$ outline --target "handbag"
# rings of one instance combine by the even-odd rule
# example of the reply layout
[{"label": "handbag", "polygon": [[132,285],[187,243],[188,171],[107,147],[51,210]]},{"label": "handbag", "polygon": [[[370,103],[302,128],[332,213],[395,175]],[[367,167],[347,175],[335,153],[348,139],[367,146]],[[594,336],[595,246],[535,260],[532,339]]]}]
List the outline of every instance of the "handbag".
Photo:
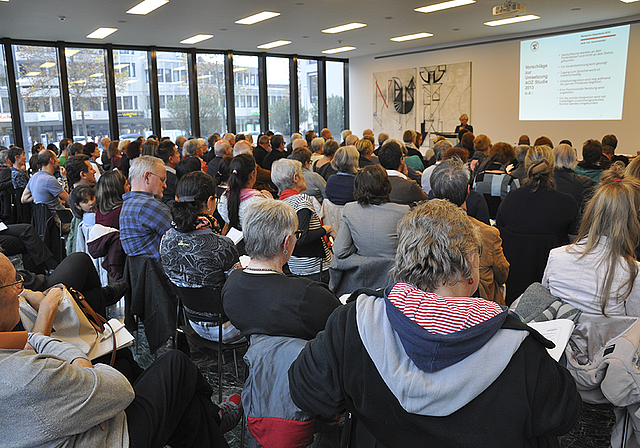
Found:
[{"label": "handbag", "polygon": [[[113,348],[109,365],[114,366],[117,346],[115,335],[109,323],[101,316],[92,309],[82,294],[71,288],[63,287],[63,296],[55,316],[51,336],[76,346],[86,354],[90,353],[93,347],[99,343],[104,337],[105,327],[109,327],[111,331],[111,337]],[[37,312],[24,298],[20,297],[20,314],[22,323],[27,332],[32,330],[37,317]]]}]

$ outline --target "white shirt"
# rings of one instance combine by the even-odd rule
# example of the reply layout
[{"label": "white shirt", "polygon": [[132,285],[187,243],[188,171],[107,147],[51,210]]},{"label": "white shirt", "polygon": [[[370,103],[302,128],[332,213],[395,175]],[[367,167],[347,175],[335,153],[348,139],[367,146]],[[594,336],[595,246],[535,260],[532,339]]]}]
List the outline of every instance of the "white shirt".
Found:
[{"label": "white shirt", "polygon": [[[562,246],[551,250],[543,277],[542,284],[555,296],[562,299],[571,305],[587,313],[602,314],[599,287],[604,283],[606,272],[606,264],[599,262],[604,260],[608,251],[608,243],[607,238],[603,237],[599,245],[590,253],[580,259],[582,247],[573,245]],[[607,315],[621,315],[640,316],[640,282],[637,277],[631,292],[626,300],[610,298],[605,310]],[[617,265],[615,278],[612,285],[612,295],[616,294],[617,290],[629,275],[621,263]]]},{"label": "white shirt", "polygon": [[408,177],[402,173],[396,170],[386,170],[388,176],[394,176],[404,178],[402,179],[408,180]]}]

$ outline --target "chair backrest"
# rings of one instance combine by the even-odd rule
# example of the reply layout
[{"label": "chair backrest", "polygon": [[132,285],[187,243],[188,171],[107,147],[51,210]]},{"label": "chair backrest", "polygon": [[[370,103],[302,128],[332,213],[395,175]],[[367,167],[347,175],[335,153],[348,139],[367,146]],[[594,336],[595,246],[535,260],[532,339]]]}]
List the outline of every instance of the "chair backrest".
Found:
[{"label": "chair backrest", "polygon": [[214,288],[210,287],[196,288],[180,287],[176,286],[175,289],[178,294],[183,305],[188,318],[195,321],[217,321],[224,313],[220,292]]},{"label": "chair backrest", "polygon": [[338,232],[344,211],[344,205],[337,205],[333,203],[328,199],[325,198],[322,204],[323,210],[323,224],[327,224],[332,226],[336,232]]},{"label": "chair backrest", "polygon": [[509,275],[506,284],[506,294],[505,301],[508,306],[524,292],[528,286],[535,282],[541,282],[550,250],[563,244],[556,235],[517,234],[502,227],[499,227],[504,254],[510,265]]}]

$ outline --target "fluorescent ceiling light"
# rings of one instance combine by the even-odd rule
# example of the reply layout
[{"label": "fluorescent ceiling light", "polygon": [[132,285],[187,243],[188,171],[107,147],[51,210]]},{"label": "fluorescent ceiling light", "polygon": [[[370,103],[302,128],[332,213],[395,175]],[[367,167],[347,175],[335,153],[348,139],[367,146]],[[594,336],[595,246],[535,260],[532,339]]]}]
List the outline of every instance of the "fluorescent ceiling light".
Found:
[{"label": "fluorescent ceiling light", "polygon": [[484,25],[491,26],[497,26],[511,24],[526,21],[535,20],[541,17],[534,15],[524,15],[526,16],[521,16],[505,19],[496,20],[483,23]]},{"label": "fluorescent ceiling light", "polygon": [[121,64],[114,65],[114,70],[121,70],[123,68],[128,66],[130,64],[125,63],[121,63]]},{"label": "fluorescent ceiling light", "polygon": [[89,38],[98,39],[103,39],[110,35],[118,30],[117,28],[104,27],[100,27],[102,28],[99,28],[85,37]]},{"label": "fluorescent ceiling light", "polygon": [[102,73],[95,73],[88,76],[91,78],[97,78],[102,77],[105,75]]},{"label": "fluorescent ceiling light", "polygon": [[132,8],[126,11],[126,13],[130,14],[145,15],[162,6],[168,2],[168,0],[145,0]]},{"label": "fluorescent ceiling light", "polygon": [[236,24],[251,25],[261,21],[263,21],[280,15],[280,13],[276,12],[264,11],[253,15],[239,20],[235,22]]},{"label": "fluorescent ceiling light", "polygon": [[323,54],[333,54],[348,51],[355,50],[356,48],[357,47],[349,46],[344,46],[342,47],[341,47],[325,50],[322,51]]},{"label": "fluorescent ceiling light", "polygon": [[205,79],[210,78],[213,76],[210,74],[208,75],[201,75],[196,78],[200,79]]},{"label": "fluorescent ceiling light", "polygon": [[267,43],[257,46],[258,49],[269,49],[281,46],[287,45],[292,43],[291,41],[285,40],[278,40],[273,42]]},{"label": "fluorescent ceiling light", "polygon": [[82,84],[86,83],[86,80],[84,79],[80,80],[70,82],[70,84]]},{"label": "fluorescent ceiling light", "polygon": [[238,72],[243,71],[247,69],[247,67],[237,67],[233,69],[233,72]]},{"label": "fluorescent ceiling light", "polygon": [[419,33],[408,35],[401,36],[390,38],[391,41],[398,42],[403,42],[405,41],[417,39],[431,37],[433,36],[433,34],[424,32],[420,32],[422,33]]},{"label": "fluorescent ceiling light", "polygon": [[428,13],[437,11],[457,7],[467,5],[475,3],[475,0],[453,0],[444,2],[413,9],[417,12]]},{"label": "fluorescent ceiling light", "polygon": [[56,66],[56,63],[52,62],[45,62],[38,67],[43,68],[51,68]]},{"label": "fluorescent ceiling light", "polygon": [[65,54],[68,58],[69,57],[73,56],[82,50],[76,49],[65,49]]},{"label": "fluorescent ceiling light", "polygon": [[333,34],[347,31],[364,27],[368,26],[367,25],[363,23],[353,22],[354,23],[350,23],[343,25],[322,30],[323,33],[326,33]]},{"label": "fluorescent ceiling light", "polygon": [[0,0],[0,1],[9,2],[9,0]]},{"label": "fluorescent ceiling light", "polygon": [[[627,3],[631,3],[635,2],[640,1],[640,0],[621,0],[622,2]],[[9,1],[7,0],[2,0],[5,1]]]},{"label": "fluorescent ceiling light", "polygon": [[199,34],[191,37],[187,39],[180,41],[181,44],[195,44],[200,42],[214,37],[213,35],[205,34]]},{"label": "fluorescent ceiling light", "polygon": [[31,71],[33,72],[29,72],[24,76],[33,77],[31,76],[36,76],[40,75],[40,72],[38,71]]}]

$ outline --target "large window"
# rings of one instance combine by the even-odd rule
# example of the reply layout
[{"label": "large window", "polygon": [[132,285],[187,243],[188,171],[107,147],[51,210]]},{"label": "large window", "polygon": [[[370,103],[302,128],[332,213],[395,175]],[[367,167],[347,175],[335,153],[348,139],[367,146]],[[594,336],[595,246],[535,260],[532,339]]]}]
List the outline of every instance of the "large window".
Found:
[{"label": "large window", "polygon": [[159,83],[159,95],[166,95],[165,107],[160,112],[162,132],[162,136],[168,136],[175,140],[175,136],[182,134],[187,137],[192,136],[189,94],[189,82],[187,73],[188,63],[187,53],[177,52],[157,52],[157,60],[158,72],[165,70],[164,82]]},{"label": "large window", "polygon": [[[259,107],[253,107],[254,101],[251,102],[252,107],[247,107],[247,96],[257,97],[259,94],[259,86],[256,81],[258,72],[258,56],[240,56],[234,55],[233,61],[234,90],[235,98],[236,132],[241,133],[256,131],[260,131],[260,114]],[[252,77],[254,81],[252,85]]]},{"label": "large window", "polygon": [[146,51],[128,50],[114,50],[114,66],[116,90],[116,97],[119,134],[125,138],[131,139],[139,135],[146,136],[152,133],[152,126],[150,102],[150,90],[148,74],[148,55]]},{"label": "large window", "polygon": [[327,107],[327,126],[331,131],[335,139],[345,127],[344,91],[344,62],[326,61],[326,68]]},{"label": "large window", "polygon": [[[105,72],[105,51],[101,49],[89,49],[67,48],[65,52],[67,67],[69,94],[71,100],[72,120],[74,132],[74,139],[82,136],[84,141],[92,141],[99,143],[101,138],[109,135],[109,119],[107,107],[107,94]],[[118,84],[123,82],[117,74]]]},{"label": "large window", "polygon": [[45,145],[59,142],[64,136],[60,97],[59,78],[59,67],[56,49],[53,47],[13,45],[14,60],[16,64],[17,92],[22,120],[25,151],[30,154],[31,147],[39,141]]},{"label": "large window", "polygon": [[289,64],[289,58],[266,57],[267,85],[267,91],[269,99],[268,109],[269,113],[269,127],[273,132],[283,134],[288,142],[291,136],[290,101],[290,87]]},{"label": "large window", "polygon": [[318,123],[318,83],[317,60],[298,59],[298,65],[297,70],[298,74],[299,116],[299,127],[304,136],[305,131],[314,130],[319,134]]},{"label": "large window", "polygon": [[9,147],[9,145],[14,143],[13,129],[12,122],[8,84],[6,65],[6,60],[3,48],[0,48],[0,144]]},{"label": "large window", "polygon": [[226,91],[225,86],[224,55],[220,54],[197,54],[197,78],[199,109],[200,128],[201,136],[206,137],[216,132],[221,134],[227,129],[226,122]]}]

